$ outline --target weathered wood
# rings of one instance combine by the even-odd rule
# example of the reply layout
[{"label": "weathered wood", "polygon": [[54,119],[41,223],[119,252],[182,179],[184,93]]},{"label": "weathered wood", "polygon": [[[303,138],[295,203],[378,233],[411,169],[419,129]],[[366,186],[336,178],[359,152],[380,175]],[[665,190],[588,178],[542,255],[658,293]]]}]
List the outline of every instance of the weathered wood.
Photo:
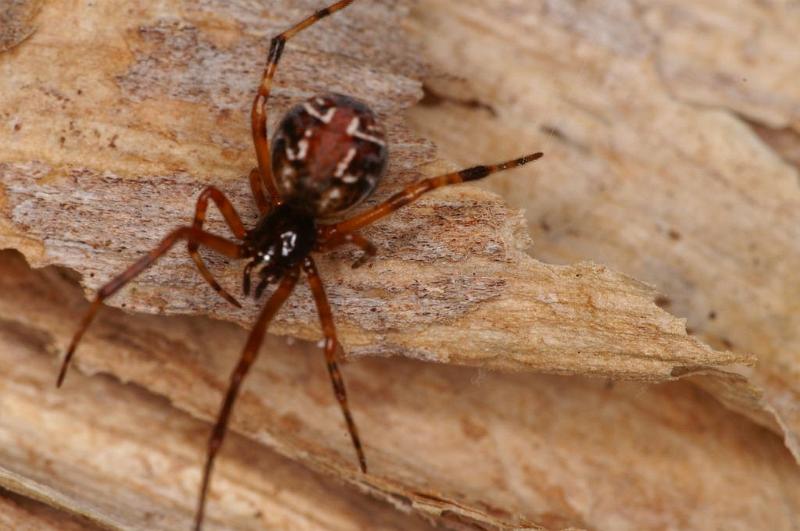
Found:
[{"label": "weathered wood", "polygon": [[[797,241],[793,205],[777,198],[797,191],[793,174],[733,117],[681,103],[659,85],[651,38],[623,7],[614,11],[601,2],[572,11],[569,3],[550,2],[544,11],[528,4],[430,1],[412,17],[437,66],[466,76],[474,86],[434,80],[442,93],[478,97],[497,113],[446,104],[413,115],[422,132],[443,143],[446,155],[466,165],[540,149],[548,155],[539,165],[491,180],[513,205],[527,207],[527,221],[491,194],[472,187],[443,190],[369,231],[381,253],[368,268],[352,272],[353,252],[338,253],[320,262],[349,354],[401,355],[457,364],[660,381],[691,375],[731,407],[794,439],[797,377],[788,354],[796,333],[796,280],[778,250]],[[234,428],[319,471],[336,476],[399,506],[437,516],[442,524],[600,528],[670,526],[697,529],[747,523],[791,529],[796,508],[797,472],[770,435],[717,408],[705,395],[682,383],[650,389],[629,383],[608,391],[596,382],[551,377],[494,375],[396,360],[364,361],[345,368],[375,474],[359,477],[316,348],[272,339],[236,415]],[[271,33],[318,6],[316,2],[233,3],[209,1],[159,4],[159,11],[137,3],[86,5],[54,1],[41,10],[33,37],[0,56],[0,194],[0,245],[21,249],[34,265],[59,264],[79,271],[87,287],[96,288],[176,224],[189,220],[197,191],[210,182],[228,191],[249,222],[254,216],[245,176],[254,163],[246,113]],[[429,145],[407,131],[398,112],[419,97],[420,57],[397,32],[404,10],[389,2],[362,2],[292,42],[279,72],[273,122],[289,104],[325,88],[352,93],[371,103],[389,122],[394,164],[377,200],[422,173],[441,171]],[[200,318],[127,316],[109,309],[78,354],[78,367],[139,383],[200,418],[210,418],[243,339],[240,329]],[[205,314],[247,324],[255,308],[234,314],[201,282],[179,249],[112,303],[147,312]],[[7,276],[4,318],[43,333],[50,350],[63,350],[81,305],[78,294],[49,274],[55,290]],[[283,312],[275,331],[300,338],[318,338],[312,303],[302,288]],[[657,283],[669,298],[600,265],[549,266],[528,257],[528,227],[534,230],[537,258],[562,263],[593,259]],[[769,362],[754,374],[768,398],[738,373],[752,350]],[[654,306],[654,300],[689,321],[718,351],[685,334],[683,321]],[[211,260],[227,287],[238,286],[239,267]],[[771,488],[758,508],[740,504],[766,483]],[[769,116],[788,115],[784,104],[769,109]],[[764,343],[778,355],[763,357]],[[216,216],[209,226],[223,233]]]},{"label": "weathered wood", "polygon": [[658,301],[671,313],[687,317],[689,330],[712,347],[756,354],[759,362],[746,383],[722,391],[720,381],[700,381],[730,405],[764,423],[763,410],[772,410],[788,445],[800,459],[800,228],[800,192],[796,152],[800,147],[800,51],[795,42],[800,13],[788,4],[755,2],[592,2],[579,5],[559,0],[528,7],[511,0],[495,2],[434,0],[414,12],[415,33],[424,44],[433,69],[448,74],[431,80],[434,90],[452,98],[490,102],[493,112],[440,100],[441,105],[415,108],[410,116],[418,131],[435,141],[445,156],[463,165],[535,144],[548,154],[531,180],[501,175],[483,185],[524,210],[536,258],[557,264],[592,259],[655,285],[664,296]]},{"label": "weathered wood", "polygon": [[0,3],[0,53],[8,51],[17,46],[31,36],[36,30],[35,20],[41,8],[43,0],[2,0]]},{"label": "weathered wood", "polygon": [[4,490],[0,488],[0,528],[18,531],[96,531],[101,529],[82,519],[75,518],[68,514],[59,511],[49,506]]},{"label": "weathered wood", "polygon": [[[778,438],[728,411],[703,392],[683,382],[656,386],[530,374],[507,374],[399,359],[364,359],[343,367],[351,393],[351,404],[363,436],[371,474],[361,476],[317,347],[272,337],[250,376],[233,420],[233,429],[302,463],[404,509],[434,518],[447,528],[503,527],[607,529],[675,527],[697,529],[737,527],[792,529],[800,512],[800,473]],[[88,379],[72,373],[60,392],[51,387],[57,366],[56,355],[47,362],[42,352],[56,353],[71,333],[71,317],[87,306],[78,288],[53,268],[32,273],[19,259],[0,254],[0,369],[6,376],[0,383],[0,398],[14,415],[0,417],[0,467],[15,467],[36,480],[90,496],[103,513],[141,525],[142,512],[151,511],[153,521],[178,524],[186,518],[194,500],[208,429],[165,407],[164,403],[100,377]],[[237,326],[198,317],[130,315],[109,308],[89,337],[77,363],[86,372],[114,373],[125,380],[144,381],[175,405],[205,420],[215,416],[229,369],[234,365],[246,333]],[[262,509],[262,521],[297,522],[312,504],[321,512],[307,528],[357,528],[358,522],[386,522],[387,528],[413,526],[377,510],[365,501],[353,503],[345,487],[308,487],[305,474],[234,437],[223,449],[212,489],[211,522],[248,530],[255,505]],[[8,335],[39,341],[14,349]],[[65,432],[63,427],[81,422],[87,431]],[[94,446],[86,441],[110,442]]]},{"label": "weathered wood", "polygon": [[[52,355],[54,334],[61,334],[52,318],[67,319],[81,302],[81,294],[55,271],[32,273],[18,256],[0,252],[0,273],[10,280],[0,296],[0,374],[0,486],[74,514],[101,527],[115,529],[170,530],[190,528],[193,517],[209,425],[193,419],[136,386],[125,386],[107,377],[88,378],[76,372],[63,390],[54,388]],[[206,529],[293,529],[382,530],[431,529],[419,516],[407,515],[315,473],[241,437],[230,436],[217,467]],[[0,529],[21,529],[15,525],[2,525],[13,518],[34,527],[35,517],[19,507],[13,512],[0,510]],[[122,354],[136,335],[125,338],[117,328],[107,329],[113,339],[107,346]],[[147,342],[146,325],[136,331]],[[170,354],[180,357],[174,348]]]},{"label": "weathered wood", "polygon": [[[22,250],[35,266],[58,263],[80,271],[87,286],[96,288],[157,242],[169,227],[190,221],[194,198],[204,184],[215,183],[229,193],[250,223],[255,213],[245,176],[254,162],[248,131],[247,110],[264,56],[266,37],[314,3],[281,10],[279,1],[266,13],[239,4],[184,8],[177,4],[161,12],[134,3],[132,7],[77,10],[55,2],[40,14],[40,29],[28,44],[3,57],[2,93],[9,126],[0,135],[3,151],[0,167],[2,243]],[[750,361],[747,355],[714,351],[685,334],[683,322],[656,307],[652,289],[597,265],[554,267],[531,260],[521,249],[529,244],[520,216],[491,194],[465,186],[436,193],[366,232],[380,250],[372,264],[355,272],[348,267],[354,254],[346,251],[320,260],[345,348],[350,355],[399,355],[493,368],[522,369],[662,381],[697,367],[731,368]],[[291,102],[320,90],[350,92],[370,102],[388,120],[393,149],[389,177],[378,198],[420,174],[422,162],[431,159],[430,147],[406,131],[397,112],[418,96],[418,61],[403,39],[360,33],[352,28],[396,27],[403,10],[381,3],[360,3],[291,43],[279,74],[273,119]],[[170,313],[203,313],[249,325],[257,305],[251,301],[239,312],[205,286],[180,248],[110,303],[142,311]],[[272,331],[312,340],[319,335],[313,304],[304,286],[282,311]],[[215,261],[217,271],[227,287],[240,284],[242,266]],[[534,168],[513,174],[520,183],[534,179],[539,172]],[[219,222],[211,229],[226,233]],[[344,43],[354,33],[359,39]]]}]

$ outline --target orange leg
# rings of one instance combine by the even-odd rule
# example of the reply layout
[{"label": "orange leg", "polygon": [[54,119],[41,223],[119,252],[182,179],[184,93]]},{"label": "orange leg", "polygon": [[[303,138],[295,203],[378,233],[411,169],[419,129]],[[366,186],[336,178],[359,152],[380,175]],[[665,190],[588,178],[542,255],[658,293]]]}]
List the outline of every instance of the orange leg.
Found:
[{"label": "orange leg", "polygon": [[329,6],[316,12],[294,26],[272,39],[267,62],[251,111],[251,126],[262,183],[271,196],[275,204],[280,204],[281,200],[271,172],[271,155],[268,141],[267,124],[268,112],[266,104],[269,97],[274,76],[285,45],[286,41],[321,19],[348,6],[354,0],[341,0]]},{"label": "orange leg", "polygon": [[79,327],[73,338],[65,356],[57,381],[57,387],[61,386],[72,358],[79,342],[101,306],[103,301],[114,294],[164,254],[176,243],[182,238],[210,248],[226,256],[233,258],[244,258],[244,250],[240,245],[225,239],[192,227],[184,227],[172,231],[159,245],[101,288],[96,295],[90,307],[84,315]]},{"label": "orange leg", "polygon": [[269,323],[292,292],[299,277],[299,269],[295,268],[287,273],[262,310],[250,334],[240,359],[230,378],[230,382],[214,427],[209,439],[207,457],[204,470],[195,522],[195,529],[199,531],[202,525],[206,500],[215,458],[222,444],[226,433],[230,415],[242,383],[257,356]]},{"label": "orange leg", "polygon": [[356,426],[349,409],[345,386],[337,362],[337,354],[338,342],[332,312],[324,288],[313,259],[309,256],[304,260],[303,265],[317,308],[325,338],[324,351],[328,370],[334,392],[344,416],[359,463],[362,472],[367,473],[366,461]]},{"label": "orange leg", "polygon": [[[197,231],[202,229],[208,205],[209,199],[213,200],[218,207],[231,230],[237,239],[242,240],[246,236],[246,231],[238,214],[233,206],[220,190],[215,187],[211,186],[204,190],[198,198],[193,226]],[[222,297],[236,307],[241,308],[241,304],[223,288],[219,284],[205,265],[198,251],[199,247],[197,241],[189,240],[187,244],[189,254],[195,263],[199,271],[208,284]]]},{"label": "orange leg", "polygon": [[261,215],[266,214],[269,210],[272,202],[265,195],[260,176],[260,172],[258,168],[255,168],[250,172],[249,179],[251,190],[257,206]]},{"label": "orange leg", "polygon": [[352,265],[353,270],[360,267],[377,254],[377,249],[371,242],[356,232],[346,234],[335,240],[326,242],[321,246],[316,249],[321,252],[325,252],[345,244],[353,244],[361,249],[363,253]]},{"label": "orange leg", "polygon": [[482,179],[493,173],[518,167],[540,158],[543,153],[536,153],[524,157],[494,165],[483,165],[435,177],[424,179],[407,187],[392,196],[386,201],[359,215],[336,224],[320,227],[320,236],[324,246],[327,241],[341,241],[344,236],[370,224],[398,209],[414,201],[424,194],[442,186]]}]

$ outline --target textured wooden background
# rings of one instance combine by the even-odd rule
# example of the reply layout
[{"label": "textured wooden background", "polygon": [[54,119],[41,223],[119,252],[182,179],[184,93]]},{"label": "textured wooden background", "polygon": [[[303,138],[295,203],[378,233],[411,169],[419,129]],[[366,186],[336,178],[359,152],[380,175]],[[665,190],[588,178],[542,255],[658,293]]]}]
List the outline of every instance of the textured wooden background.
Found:
[{"label": "textured wooden background", "polygon": [[[348,353],[359,357],[344,368],[373,473],[359,476],[315,346],[271,338],[237,410],[234,428],[245,437],[229,440],[212,491],[209,528],[424,529],[431,522],[457,529],[465,526],[602,529],[755,527],[788,530],[798,525],[798,415],[800,302],[797,154],[800,122],[800,55],[793,37],[800,15],[792,3],[720,2],[431,1],[412,4],[362,1],[291,42],[278,76],[273,121],[290,103],[324,89],[352,93],[371,103],[388,122],[394,161],[379,199],[409,180],[455,166],[436,157],[465,166],[542,149],[544,160],[476,187],[444,189],[369,231],[381,251],[371,267],[351,272],[352,252],[336,253],[322,264]],[[243,178],[254,163],[245,116],[270,34],[320,5],[312,1],[119,3],[6,1],[0,60],[0,244],[21,251],[30,264],[77,270],[85,287],[95,288],[192,213],[193,197],[212,182],[229,192],[248,220],[254,215]],[[208,425],[211,418],[246,332],[202,314],[246,325],[255,307],[234,313],[200,282],[183,253],[177,250],[111,304],[173,317],[134,315],[108,308],[77,355],[80,372],[107,376],[71,375],[63,392],[50,388],[56,362],[85,303],[67,269],[31,270],[15,251],[2,255],[0,425],[0,495],[10,522],[42,528],[60,517],[47,505],[82,517],[69,525],[162,529],[188,526]],[[303,287],[282,312],[275,331],[301,340],[319,337],[310,300]],[[226,286],[238,285],[240,266],[211,260]]]}]

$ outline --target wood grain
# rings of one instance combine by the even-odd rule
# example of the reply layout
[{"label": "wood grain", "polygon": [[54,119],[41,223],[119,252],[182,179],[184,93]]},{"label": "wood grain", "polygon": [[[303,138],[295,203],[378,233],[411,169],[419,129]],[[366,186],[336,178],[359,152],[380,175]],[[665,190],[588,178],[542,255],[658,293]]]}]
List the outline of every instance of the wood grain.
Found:
[{"label": "wood grain", "polygon": [[710,346],[758,356],[749,391],[741,386],[732,396],[707,379],[700,382],[735,408],[757,419],[759,410],[772,410],[788,447],[800,458],[800,268],[800,192],[796,154],[800,108],[800,58],[792,30],[800,21],[800,13],[789,5],[753,2],[590,2],[579,7],[565,0],[528,3],[506,0],[493,3],[434,0],[413,13],[414,28],[438,74],[428,81],[436,91],[458,100],[471,99],[491,103],[491,112],[448,102],[414,109],[410,116],[418,131],[436,142],[445,156],[463,165],[533,145],[548,153],[534,178],[522,180],[501,174],[483,187],[501,194],[513,207],[524,208],[536,258],[553,264],[594,260],[657,286],[660,304],[671,313],[687,317],[687,328]]},{"label": "wood grain", "polygon": [[[169,406],[168,402],[136,386],[124,385],[108,377],[87,378],[76,372],[62,391],[54,388],[53,336],[60,333],[54,318],[69,321],[69,315],[82,303],[79,290],[54,269],[39,274],[29,270],[19,256],[0,252],[0,272],[11,279],[2,294],[0,326],[0,412],[0,486],[80,517],[78,521],[108,529],[174,530],[191,528],[209,426]],[[419,517],[405,514],[309,470],[241,437],[230,436],[214,479],[207,529],[248,529],[425,530],[431,527]],[[136,334],[127,339],[114,327],[107,330],[115,340],[105,344],[127,358]],[[0,515],[0,528],[4,518],[34,526],[37,511],[32,515],[17,503],[15,511]],[[143,340],[155,339],[146,326],[137,330]],[[52,515],[48,522],[71,522]],[[180,353],[174,348],[168,352],[174,357]]]},{"label": "wood grain", "polygon": [[8,51],[19,45],[32,35],[36,30],[35,20],[38,15],[44,0],[3,0],[0,4],[0,53]]},{"label": "wood grain", "polygon": [[70,516],[49,506],[4,490],[0,488],[0,528],[18,531],[95,531],[100,529],[87,521]]},{"label": "wood grain", "polygon": [[[0,163],[2,244],[20,249],[36,267],[55,263],[79,270],[87,287],[94,289],[158,241],[169,227],[189,221],[196,195],[203,185],[214,183],[230,194],[251,224],[255,213],[244,176],[254,162],[247,127],[246,112],[264,55],[265,36],[303,9],[254,11],[249,3],[206,6],[203,2],[171,5],[165,13],[135,3],[124,9],[89,7],[64,14],[64,4],[52,3],[39,16],[41,29],[28,46],[3,57],[5,114],[13,126],[2,131],[3,159]],[[521,216],[492,195],[467,186],[442,191],[403,211],[366,233],[379,247],[380,258],[355,273],[349,268],[352,252],[326,257],[321,265],[346,351],[351,355],[394,355],[495,368],[598,375],[660,381],[701,368],[734,369],[751,361],[747,354],[714,351],[685,334],[683,322],[656,307],[653,289],[593,263],[559,267],[537,263],[521,250],[529,244]],[[361,3],[290,44],[276,92],[274,117],[291,101],[324,89],[353,93],[371,103],[387,120],[394,151],[388,179],[375,201],[422,172],[422,163],[431,159],[431,148],[404,128],[398,111],[414,102],[419,93],[417,58],[399,37],[387,47],[366,46],[367,35],[344,45],[353,27],[395,26],[405,10],[386,3]],[[234,309],[204,285],[183,253],[176,251],[110,303],[140,311],[206,314],[248,325],[258,304],[250,300],[243,311]],[[281,313],[272,331],[308,339],[319,337],[314,307],[304,286]],[[240,283],[242,265],[215,260],[215,271],[229,287]],[[64,16],[82,20],[79,33],[48,21]],[[521,182],[537,174],[534,167],[512,176]],[[336,80],[325,85],[320,76],[307,76],[311,68]],[[338,44],[341,57],[327,51]],[[43,68],[51,74],[40,82]],[[211,229],[224,233],[218,222]]]},{"label": "wood grain", "polygon": [[[675,527],[690,529],[744,525],[786,530],[796,526],[798,471],[773,435],[720,408],[706,393],[681,382],[654,387],[550,376],[491,374],[484,369],[521,370],[658,382],[691,377],[730,408],[783,435],[796,452],[796,376],[791,354],[797,296],[794,272],[780,254],[798,241],[791,220],[797,175],[748,127],[755,120],[792,131],[791,90],[772,100],[762,94],[785,88],[767,75],[757,97],[724,100],[750,121],[697,103],[714,90],[694,88],[681,102],[674,87],[713,62],[692,62],[694,51],[653,37],[686,10],[635,9],[626,4],[504,1],[492,4],[438,0],[419,4],[409,20],[420,49],[401,31],[407,6],[390,2],[360,2],[289,44],[277,81],[273,122],[289,105],[323,89],[351,93],[370,103],[389,124],[393,164],[375,202],[412,179],[447,169],[420,134],[442,143],[444,155],[466,166],[541,149],[548,155],[536,165],[492,179],[488,186],[506,198],[469,186],[440,191],[369,230],[380,256],[361,271],[348,268],[356,254],[345,250],[319,261],[349,356],[404,356],[478,368],[448,367],[399,359],[362,360],[344,368],[373,473],[358,475],[316,347],[272,338],[236,414],[234,429],[290,458],[349,484],[318,503],[325,509],[353,487],[449,527],[609,528]],[[208,183],[226,190],[249,223],[255,215],[244,178],[254,163],[246,114],[266,51],[266,36],[319,6],[315,3],[194,1],[181,3],[48,2],[34,22],[38,31],[0,58],[0,240],[0,246],[18,248],[35,267],[56,264],[77,271],[85,288],[94,289],[159,240],[170,227],[189,221],[195,196]],[[136,383],[196,417],[211,419],[243,338],[240,328],[191,315],[206,315],[248,325],[256,304],[235,313],[200,281],[185,256],[177,250],[110,303],[132,310],[185,316],[152,317],[107,310],[77,355],[78,369]],[[84,305],[76,289],[52,268],[39,276],[11,259],[3,283],[2,319],[52,353],[62,350]],[[111,519],[119,509],[133,526],[144,521],[130,498],[141,486],[124,478],[84,478],[87,486],[112,492],[99,514]],[[301,286],[272,331],[305,340],[319,337],[310,296]],[[402,112],[420,97],[423,78],[446,97],[410,113],[418,132],[408,131]],[[151,500],[165,519],[184,519],[193,501],[192,486],[182,485],[176,509]],[[239,286],[241,266],[208,257],[226,287]],[[239,503],[217,494],[212,512],[221,523]],[[663,294],[608,267],[580,260],[593,260],[658,285]],[[673,63],[669,70],[656,69],[657,50]],[[100,386],[71,374],[67,386]],[[773,68],[791,68],[789,52]],[[212,214],[210,228],[223,233],[219,218]],[[28,463],[22,454],[11,454],[8,463]],[[719,43],[742,43],[716,31]],[[280,499],[265,517],[282,514]],[[81,500],[60,504],[78,512]],[[84,460],[79,446],[68,462]]]},{"label": "wood grain", "polygon": [[[343,367],[370,468],[369,475],[361,475],[326,374],[323,358],[315,345],[271,337],[247,382],[233,420],[233,429],[299,463],[404,510],[432,519],[445,528],[618,529],[677,527],[683,529],[740,526],[792,529],[800,512],[800,472],[776,435],[725,409],[703,391],[683,382],[655,386],[568,377],[502,373],[399,359],[363,359]],[[60,270],[31,271],[16,254],[0,254],[0,323],[4,380],[0,386],[4,414],[0,466],[50,489],[58,505],[86,515],[88,505],[97,519],[132,526],[181,526],[192,510],[208,428],[135,389],[116,385],[107,378],[70,374],[61,392],[51,388],[58,364],[55,354],[69,337],[72,317],[87,306],[77,286]],[[131,315],[109,308],[90,334],[77,362],[83,373],[111,373],[127,381],[143,381],[177,407],[207,421],[215,416],[228,372],[237,358],[246,333],[234,325],[199,317]],[[330,529],[334,522],[348,530],[383,522],[389,528],[413,528],[413,521],[391,516],[355,496],[348,487],[308,487],[321,481],[235,437],[223,449],[209,508],[212,523],[248,530],[272,522],[279,528]],[[11,338],[38,339],[20,351]],[[64,431],[84,419],[85,432]]]}]

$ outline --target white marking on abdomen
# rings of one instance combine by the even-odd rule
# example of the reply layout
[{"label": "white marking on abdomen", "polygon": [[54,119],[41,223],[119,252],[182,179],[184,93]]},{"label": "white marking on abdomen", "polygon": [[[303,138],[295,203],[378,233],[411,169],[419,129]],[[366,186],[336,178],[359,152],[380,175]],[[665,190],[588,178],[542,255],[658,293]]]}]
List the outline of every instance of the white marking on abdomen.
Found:
[{"label": "white marking on abdomen", "polygon": [[359,130],[360,123],[360,119],[358,117],[354,117],[348,126],[346,131],[348,135],[364,140],[375,143],[381,146],[385,146],[385,142],[377,137],[370,135]]},{"label": "white marking on abdomen", "polygon": [[348,151],[346,155],[338,164],[334,176],[340,179],[344,173],[348,168],[350,164],[355,156],[357,151],[355,147],[351,147]]},{"label": "white marking on abdomen", "polygon": [[289,160],[304,160],[307,155],[309,143],[306,139],[303,139],[298,142],[298,149],[295,153],[287,143],[286,150],[286,155]]},{"label": "white marking on abdomen", "polygon": [[316,109],[308,103],[304,103],[304,108],[308,114],[314,117],[327,124],[331,122],[335,113],[336,113],[337,109],[336,107],[332,107],[323,115]]},{"label": "white marking on abdomen", "polygon": [[346,131],[348,135],[353,136],[358,130],[360,124],[360,120],[359,117],[354,117],[348,126]]},{"label": "white marking on abdomen", "polygon": [[385,142],[377,137],[364,133],[360,131],[356,131],[353,136],[360,139],[371,142],[381,146],[385,146]]}]

